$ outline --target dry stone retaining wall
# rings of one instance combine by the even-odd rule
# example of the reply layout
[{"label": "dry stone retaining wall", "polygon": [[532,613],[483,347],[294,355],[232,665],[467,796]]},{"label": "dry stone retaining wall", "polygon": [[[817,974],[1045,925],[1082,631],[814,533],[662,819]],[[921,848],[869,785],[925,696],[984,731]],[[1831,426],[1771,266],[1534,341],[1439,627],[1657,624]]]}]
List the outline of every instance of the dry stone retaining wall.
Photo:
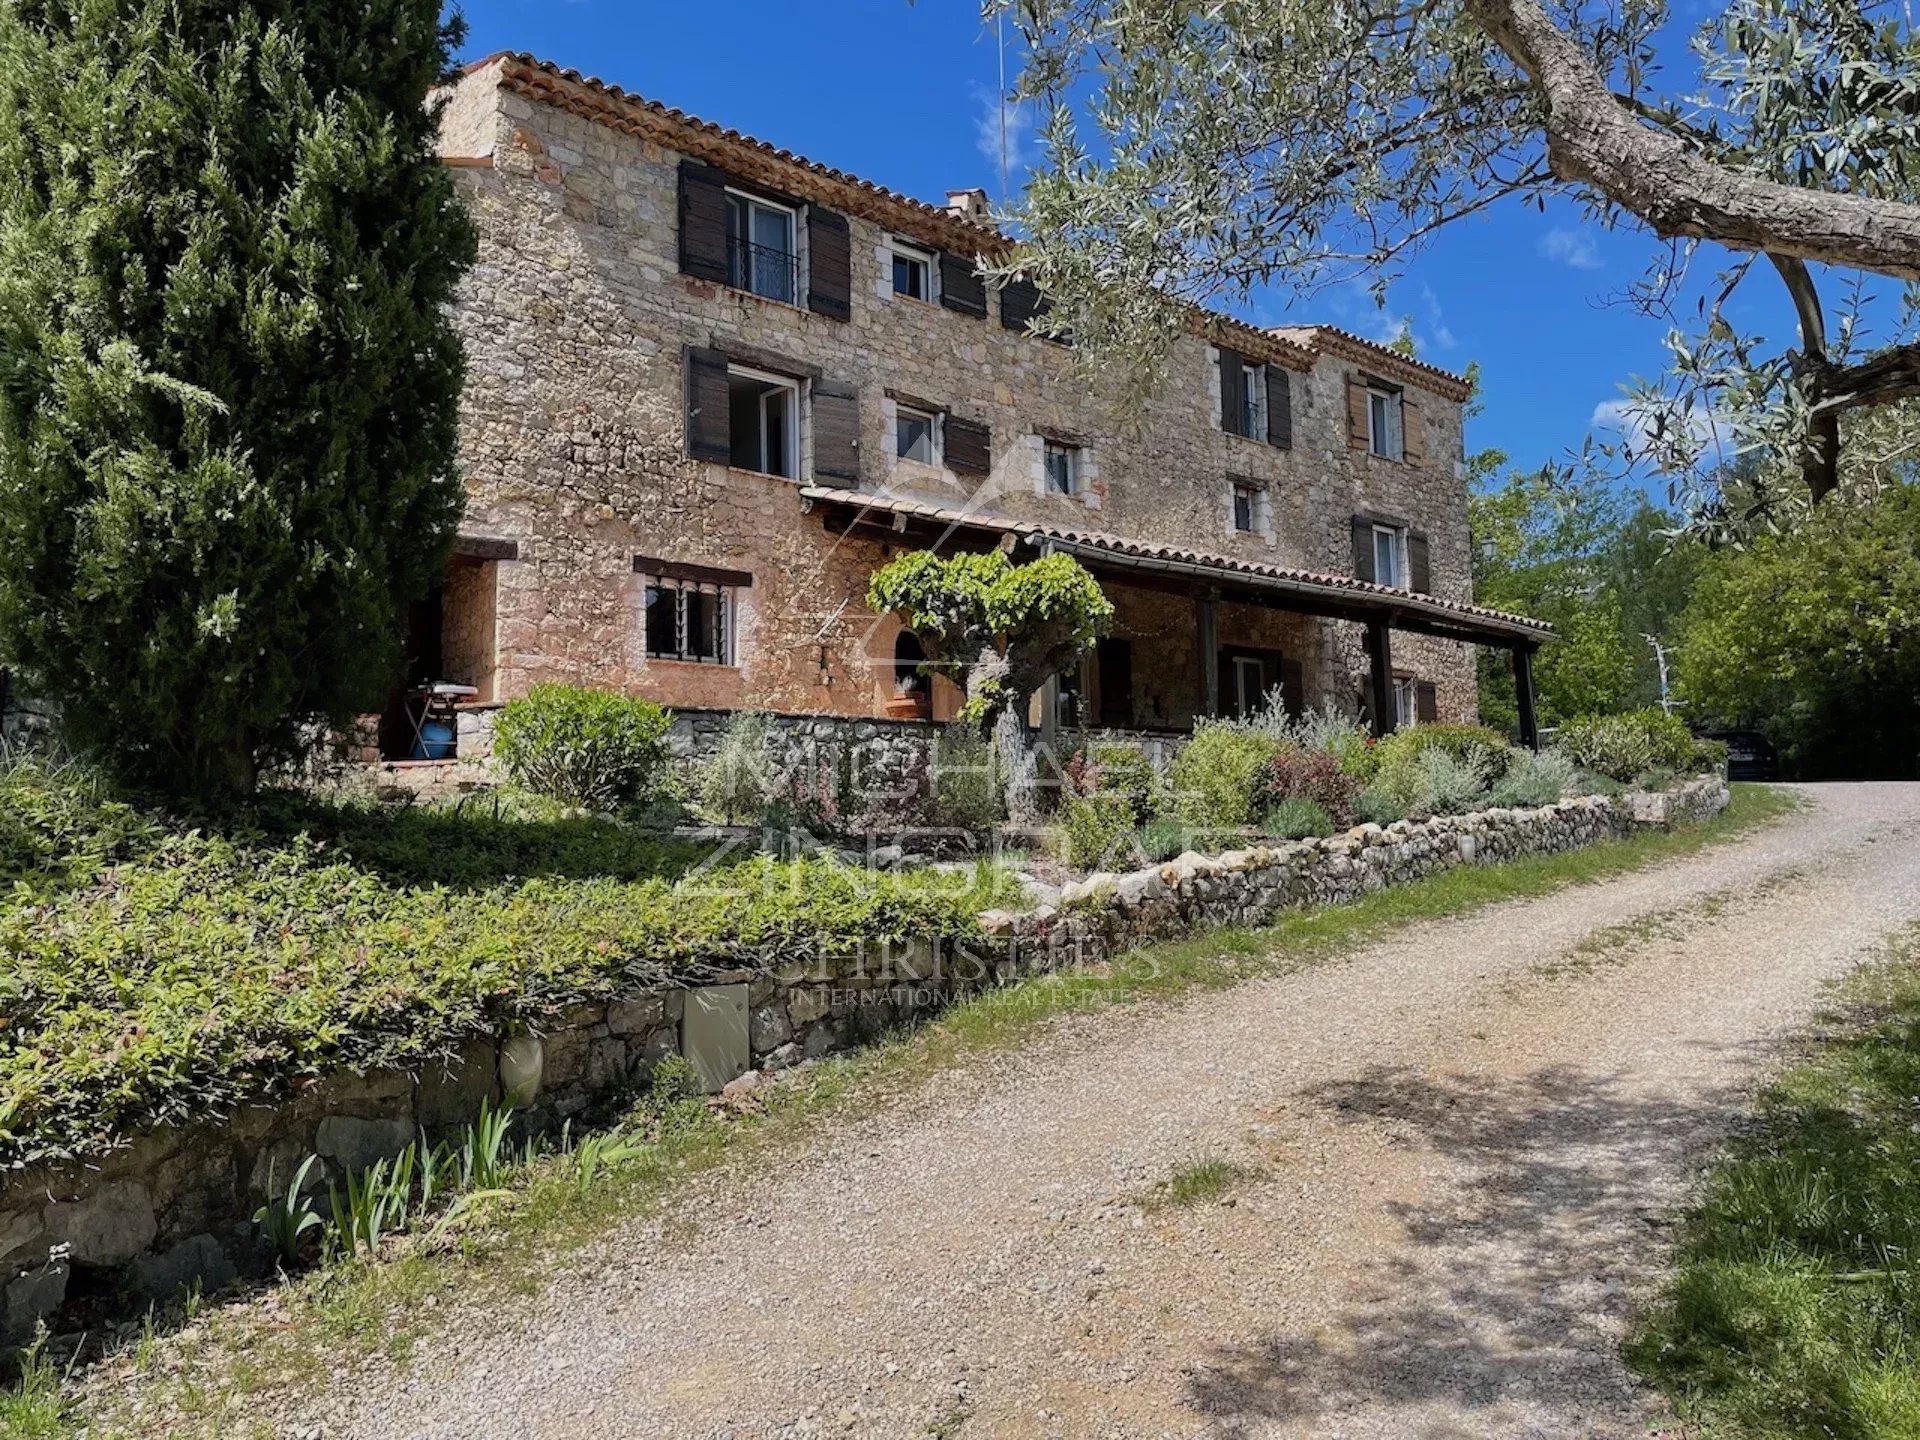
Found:
[{"label": "dry stone retaining wall", "polygon": [[1058,905],[984,915],[985,941],[942,954],[923,940],[888,946],[850,938],[846,953],[773,970],[716,972],[696,986],[653,989],[570,1009],[539,1034],[476,1036],[419,1073],[339,1071],[222,1119],[150,1131],[96,1164],[37,1165],[0,1178],[0,1343],[24,1340],[38,1322],[127,1294],[163,1299],[195,1283],[210,1290],[273,1263],[250,1217],[273,1190],[283,1191],[307,1155],[321,1156],[317,1185],[396,1153],[421,1133],[436,1140],[470,1123],[485,1102],[515,1104],[527,1130],[547,1130],[634,1090],[667,1055],[685,1054],[712,1090],[753,1067],[777,1070],[839,1050],[945,1006],[964,994],[1023,975],[1107,959],[1135,945],[1215,927],[1259,925],[1291,906],[1339,903],[1458,866],[1576,849],[1645,826],[1713,816],[1728,800],[1718,777],[1693,781],[1663,795],[1581,799],[1533,810],[1499,810],[1356,830],[1336,838],[1179,859],[1126,875],[1097,874],[1063,888]]}]

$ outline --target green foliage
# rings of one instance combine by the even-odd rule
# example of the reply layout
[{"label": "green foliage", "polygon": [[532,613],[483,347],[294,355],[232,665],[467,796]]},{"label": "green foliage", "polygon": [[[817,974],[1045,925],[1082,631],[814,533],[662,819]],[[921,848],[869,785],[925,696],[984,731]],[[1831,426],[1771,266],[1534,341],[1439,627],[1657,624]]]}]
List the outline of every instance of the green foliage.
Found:
[{"label": "green foliage", "polygon": [[255,1212],[253,1219],[261,1228],[268,1243],[283,1264],[300,1262],[304,1257],[307,1231],[324,1228],[325,1221],[312,1205],[309,1193],[308,1176],[320,1157],[310,1155],[298,1168],[284,1193],[275,1193],[273,1171],[269,1171],[269,1195],[266,1203]]},{"label": "green foliage", "polygon": [[92,884],[104,867],[147,851],[163,837],[165,831],[152,817],[119,797],[111,782],[90,764],[0,746],[0,887],[22,887],[33,896]]},{"label": "green foliage", "polygon": [[1558,730],[1554,744],[1575,764],[1622,782],[1632,782],[1650,770],[1685,772],[1705,758],[1684,722],[1655,708],[1619,715],[1574,717]]},{"label": "green foliage", "polygon": [[659,782],[670,715],[655,703],[606,691],[555,684],[534,685],[526,696],[509,702],[499,716],[495,739],[495,755],[513,780],[538,793],[570,805],[607,810],[641,801]]},{"label": "green foliage", "polygon": [[1578,775],[1577,768],[1563,753],[1553,750],[1534,752],[1521,750],[1514,754],[1505,774],[1493,786],[1489,800],[1495,806],[1509,808],[1534,808],[1556,803],[1576,790]]},{"label": "green foliage", "polygon": [[1626,1349],[1630,1363],[1669,1391],[1690,1421],[1706,1423],[1713,1433],[1779,1440],[1803,1436],[1845,1436],[1855,1440],[1901,1440],[1920,1432],[1920,1277],[1911,1258],[1920,1252],[1920,1209],[1913,1178],[1920,1166],[1920,1133],[1913,1124],[1914,1095],[1920,1094],[1920,966],[1913,932],[1906,932],[1882,960],[1847,983],[1850,1023],[1830,1026],[1823,1045],[1776,1080],[1761,1098],[1759,1125],[1738,1138],[1710,1176],[1680,1235],[1678,1274]]},{"label": "green foliage", "polygon": [[960,724],[944,727],[936,742],[932,780],[934,819],[940,825],[973,831],[987,830],[1005,819],[1004,792],[997,752],[974,728]]},{"label": "green foliage", "polygon": [[472,229],[438,149],[429,89],[449,72],[462,31],[435,0],[387,0],[361,7],[84,0],[0,8],[0,339],[0,650],[60,709],[67,734],[154,786],[208,793],[249,788],[261,762],[299,747],[311,719],[342,726],[381,703],[398,676],[405,607],[441,575],[463,501],[455,460],[463,361],[450,301],[476,249]]},{"label": "green foliage", "polygon": [[17,1357],[18,1377],[13,1385],[0,1390],[0,1434],[11,1440],[67,1440],[73,1432],[68,1420],[60,1370],[45,1353],[46,1334],[43,1329]]},{"label": "green foliage", "polygon": [[[1504,770],[1506,759],[1504,743],[1497,751],[1477,744],[1391,745],[1384,740],[1376,749],[1378,759],[1370,787],[1376,795],[1386,797],[1403,816],[1416,819],[1465,812],[1483,802],[1496,765]],[[1404,732],[1410,737],[1419,731]]]},{"label": "green foliage", "polygon": [[1076,754],[1067,766],[1069,785],[1082,793],[1104,793],[1124,796],[1130,805],[1136,824],[1143,823],[1159,812],[1163,802],[1165,786],[1148,756],[1139,745],[1109,741]]},{"label": "green foliage", "polygon": [[1131,862],[1131,841],[1135,828],[1133,806],[1126,795],[1098,792],[1083,796],[1068,791],[1062,798],[1060,816],[1065,844],[1065,857],[1070,866],[1083,871],[1114,868]]},{"label": "green foliage", "polygon": [[1072,667],[1109,623],[1114,611],[1091,574],[1070,556],[1055,553],[1016,567],[1002,551],[942,556],[929,551],[907,553],[875,572],[869,584],[868,605],[877,612],[895,612],[920,640],[931,661],[966,667],[967,705],[962,718],[986,731],[1008,705],[1038,689],[1047,677]]},{"label": "green foliage", "polygon": [[1353,805],[1361,787],[1357,778],[1343,769],[1338,755],[1326,750],[1304,751],[1287,744],[1272,756],[1260,775],[1254,806],[1263,813],[1294,799],[1305,799],[1327,815],[1333,827],[1344,828],[1353,824]]},{"label": "green foliage", "polygon": [[1193,848],[1191,835],[1186,825],[1177,819],[1161,818],[1148,821],[1137,829],[1135,836],[1136,850],[1150,863],[1164,863]]},{"label": "green foliage", "polygon": [[770,798],[767,789],[769,719],[763,712],[741,711],[730,716],[720,744],[700,767],[697,792],[700,803],[713,818],[725,824],[747,824],[756,821]]},{"label": "green foliage", "polygon": [[1457,761],[1483,770],[1491,780],[1505,773],[1510,757],[1518,753],[1500,733],[1486,726],[1459,724],[1423,724],[1397,730],[1357,755],[1353,763],[1357,776],[1368,784],[1385,768],[1404,766],[1429,750],[1441,750]]},{"label": "green foliage", "polygon": [[1354,808],[1356,823],[1368,823],[1385,826],[1407,817],[1406,807],[1394,795],[1379,789],[1365,789],[1356,797]]},{"label": "green foliage", "polygon": [[[418,848],[387,843],[364,861],[366,834],[392,842],[387,822],[354,819],[341,843],[256,829],[223,835],[176,833],[96,877],[96,883],[0,914],[0,1155],[0,1163],[96,1152],[133,1127],[209,1117],[325,1068],[411,1066],[448,1052],[465,1036],[541,1024],[562,1008],[691,971],[809,961],[863,937],[959,939],[977,935],[977,912],[1016,899],[1011,880],[999,871],[874,873],[822,859],[783,861],[756,855],[694,873],[571,874],[561,870],[489,878],[490,842],[479,863],[452,862],[473,883],[458,889],[395,876],[391,858]],[[640,872],[650,850],[613,849],[614,868]],[[451,840],[462,820],[433,820]],[[621,833],[594,820],[589,836]],[[474,819],[491,840],[498,822]]]},{"label": "green foliage", "polygon": [[1173,760],[1169,780],[1178,816],[1198,826],[1231,828],[1251,825],[1256,817],[1255,805],[1261,776],[1284,742],[1261,730],[1227,721],[1202,720],[1197,724],[1192,738]]},{"label": "green foliage", "polygon": [[1920,751],[1920,491],[1896,484],[1868,508],[1825,507],[1794,534],[1757,540],[1749,549],[1715,554],[1680,625],[1676,662],[1678,690],[1692,718],[1763,729],[1795,772],[1812,776],[1913,776]]},{"label": "green foliage", "polygon": [[1337,825],[1325,807],[1304,795],[1296,794],[1280,800],[1266,812],[1260,822],[1261,833],[1280,839],[1295,840],[1332,835]]}]

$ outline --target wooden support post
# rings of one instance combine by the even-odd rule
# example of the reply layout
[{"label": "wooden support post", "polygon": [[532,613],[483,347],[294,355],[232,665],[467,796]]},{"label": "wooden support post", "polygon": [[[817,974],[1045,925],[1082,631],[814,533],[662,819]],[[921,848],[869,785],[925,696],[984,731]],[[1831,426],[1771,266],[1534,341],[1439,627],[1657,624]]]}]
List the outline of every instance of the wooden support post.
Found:
[{"label": "wooden support post", "polygon": [[1394,702],[1390,632],[1390,624],[1382,618],[1368,621],[1368,645],[1371,663],[1371,702],[1373,713],[1373,732],[1378,738],[1393,733],[1397,723],[1397,713]]},{"label": "wooden support post", "polygon": [[1041,756],[1038,772],[1039,783],[1051,790],[1057,790],[1061,771],[1058,753],[1058,725],[1061,691],[1060,676],[1056,673],[1048,675],[1040,693],[1041,712],[1039,734]]},{"label": "wooden support post", "polygon": [[1218,677],[1217,608],[1217,591],[1208,587],[1196,596],[1197,644],[1203,714],[1210,717],[1220,715],[1220,702]]},{"label": "wooden support post", "polygon": [[1532,667],[1533,648],[1523,645],[1514,647],[1512,655],[1521,745],[1536,751],[1540,748]]}]

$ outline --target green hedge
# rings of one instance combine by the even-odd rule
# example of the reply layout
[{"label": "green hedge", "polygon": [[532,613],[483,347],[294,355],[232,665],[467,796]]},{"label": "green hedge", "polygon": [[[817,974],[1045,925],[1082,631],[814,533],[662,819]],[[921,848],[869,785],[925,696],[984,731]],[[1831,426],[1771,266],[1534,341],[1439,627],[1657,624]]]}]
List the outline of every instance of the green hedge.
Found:
[{"label": "green hedge", "polygon": [[[86,888],[19,889],[0,921],[0,1166],[47,1156],[92,1153],[137,1127],[210,1116],[324,1069],[418,1064],[479,1030],[542,1022],[569,1006],[639,984],[726,967],[813,959],[867,937],[973,938],[980,909],[1016,900],[1005,872],[876,874],[827,860],[778,861],[757,856],[674,878],[686,856],[610,844],[615,828],[583,820],[569,842],[530,848],[528,857],[563,856],[559,868],[511,879],[493,873],[506,843],[490,819],[439,816],[443,842],[458,852],[459,827],[470,826],[496,843],[451,864],[471,879],[466,888],[395,878],[410,866],[426,870],[404,821],[364,817],[342,825],[346,839],[179,836],[158,841],[136,859],[103,866]],[[585,850],[599,843],[621,874],[584,875]],[[643,856],[665,872],[636,877]]]}]

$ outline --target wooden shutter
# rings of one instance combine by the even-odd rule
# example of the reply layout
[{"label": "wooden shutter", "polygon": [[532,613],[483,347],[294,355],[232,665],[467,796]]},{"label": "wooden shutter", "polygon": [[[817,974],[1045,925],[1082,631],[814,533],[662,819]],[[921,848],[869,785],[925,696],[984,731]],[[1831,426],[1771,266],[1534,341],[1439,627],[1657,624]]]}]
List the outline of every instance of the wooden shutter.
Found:
[{"label": "wooden shutter", "polygon": [[679,169],[679,202],[678,211],[681,272],[724,285],[729,277],[727,239],[725,177],[723,172],[695,160],[682,159]]},{"label": "wooden shutter", "polygon": [[1290,449],[1292,445],[1292,415],[1290,373],[1275,362],[1269,361],[1265,367],[1267,410],[1267,442],[1277,448]]},{"label": "wooden shutter", "polygon": [[1429,724],[1438,722],[1437,687],[1434,682],[1420,681],[1415,685],[1416,697],[1416,718],[1420,723]]},{"label": "wooden shutter", "polygon": [[1370,582],[1375,580],[1373,521],[1364,516],[1354,515],[1351,520],[1354,574],[1357,579]]},{"label": "wooden shutter", "polygon": [[1371,442],[1369,408],[1369,389],[1364,379],[1357,375],[1349,374],[1346,386],[1349,447],[1365,451],[1370,449]]},{"label": "wooden shutter", "polygon": [[1431,593],[1430,550],[1427,533],[1413,530],[1408,535],[1407,541],[1410,590],[1420,593]]},{"label": "wooden shutter", "polygon": [[1220,426],[1224,432],[1239,435],[1244,434],[1246,383],[1244,360],[1237,352],[1222,348],[1217,351],[1220,381]]},{"label": "wooden shutter", "polygon": [[817,379],[811,387],[814,449],[813,473],[816,480],[858,482],[860,478],[860,421],[857,391],[851,384]]},{"label": "wooden shutter", "polygon": [[1425,461],[1426,452],[1424,426],[1421,408],[1414,403],[1410,397],[1403,393],[1401,397],[1403,458],[1407,463],[1420,464]]},{"label": "wooden shutter", "polygon": [[990,426],[949,414],[944,420],[945,460],[948,467],[959,473],[987,475],[992,469]]},{"label": "wooden shutter", "polygon": [[838,321],[850,321],[851,255],[849,224],[844,216],[815,205],[809,205],[807,212],[808,256],[808,308],[814,312]]},{"label": "wooden shutter", "polygon": [[687,453],[697,459],[726,463],[731,459],[728,370],[728,357],[720,351],[689,346],[685,351],[685,421]]},{"label": "wooden shutter", "polygon": [[1282,657],[1279,663],[1279,675],[1285,713],[1293,717],[1299,717],[1305,714],[1304,669],[1301,661],[1292,658]]},{"label": "wooden shutter", "polygon": [[1030,321],[1044,312],[1044,300],[1036,284],[1025,280],[1015,280],[1006,284],[1000,291],[1000,321],[1004,329],[1025,333],[1028,329]]},{"label": "wooden shutter", "polygon": [[987,313],[985,282],[977,271],[973,256],[943,252],[939,258],[941,285],[940,302],[947,308],[983,318]]}]

